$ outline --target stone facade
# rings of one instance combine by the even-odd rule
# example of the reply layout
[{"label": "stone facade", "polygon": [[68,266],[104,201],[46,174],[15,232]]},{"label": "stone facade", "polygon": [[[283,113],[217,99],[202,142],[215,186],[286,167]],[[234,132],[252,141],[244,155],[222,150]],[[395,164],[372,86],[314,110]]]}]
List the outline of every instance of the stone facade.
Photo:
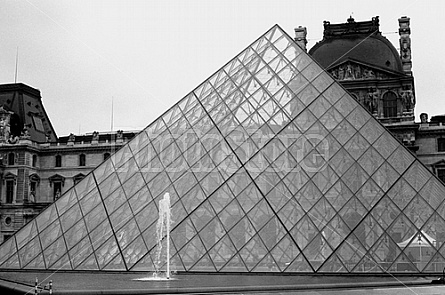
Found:
[{"label": "stone facade", "polygon": [[[57,137],[51,126],[50,121],[41,103],[39,91],[23,84],[15,84],[13,85],[0,85],[0,103],[3,97],[3,103],[0,107],[0,242],[9,237],[66,191],[83,178],[92,170],[132,138],[137,133],[120,131],[104,133],[95,132],[84,135]],[[40,114],[32,113],[31,117],[25,108],[12,108],[8,101],[12,101],[11,97],[15,97],[17,105],[39,105]],[[21,132],[17,133],[11,125],[15,120],[23,126]],[[30,125],[27,120],[36,116],[40,118]]]}]

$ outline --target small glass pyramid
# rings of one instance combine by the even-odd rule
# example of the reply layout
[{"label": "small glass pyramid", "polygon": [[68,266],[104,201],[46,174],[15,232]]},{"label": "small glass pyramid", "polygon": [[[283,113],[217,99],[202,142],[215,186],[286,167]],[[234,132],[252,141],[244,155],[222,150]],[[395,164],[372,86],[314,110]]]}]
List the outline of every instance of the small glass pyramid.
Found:
[{"label": "small glass pyramid", "polygon": [[137,136],[8,240],[0,246],[0,269],[40,269],[154,271],[162,266],[166,253],[159,255],[156,244],[156,227],[159,201],[166,192],[170,193],[172,207],[171,244],[171,269],[179,271],[230,272],[324,272],[349,273],[376,272],[440,272],[445,265],[445,202],[445,186],[360,105],[278,26],[274,26],[246,49],[147,127]]}]

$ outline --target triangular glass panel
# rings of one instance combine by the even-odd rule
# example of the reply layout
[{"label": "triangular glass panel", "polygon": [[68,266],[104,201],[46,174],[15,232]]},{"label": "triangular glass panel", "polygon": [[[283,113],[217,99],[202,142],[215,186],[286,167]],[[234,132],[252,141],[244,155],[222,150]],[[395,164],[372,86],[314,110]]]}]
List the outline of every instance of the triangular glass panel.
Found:
[{"label": "triangular glass panel", "polygon": [[361,236],[358,236],[353,233],[350,234],[347,239],[343,242],[341,246],[336,249],[335,252],[340,259],[342,261],[348,272],[352,272],[351,271],[366,253],[366,251],[362,243],[363,232],[354,232],[362,234]]},{"label": "triangular glass panel", "polygon": [[3,243],[1,248],[0,249],[0,266],[9,258],[15,254],[16,254],[17,250],[14,238],[10,238]]},{"label": "triangular glass panel", "polygon": [[334,250],[343,242],[347,235],[350,231],[348,228],[348,226],[338,214],[334,216],[324,228],[321,232],[322,235],[327,244]]},{"label": "triangular glass panel", "polygon": [[42,254],[40,254],[35,258],[31,261],[31,262],[24,266],[24,269],[31,269],[29,270],[36,269],[45,269],[46,267]]},{"label": "triangular glass panel", "polygon": [[19,262],[18,254],[16,253],[15,253],[1,265],[2,268],[11,269],[15,269],[22,268],[22,267]]},{"label": "triangular glass panel", "polygon": [[346,267],[341,260],[336,253],[333,253],[317,270],[318,273],[343,273],[348,272],[347,268]]},{"label": "triangular glass panel", "polygon": [[305,255],[299,254],[293,261],[286,264],[286,269],[283,271],[288,272],[295,272],[310,273],[314,272],[314,270],[307,260],[304,256]]},{"label": "triangular glass panel", "polygon": [[339,180],[324,194],[325,197],[335,209],[337,211],[339,211],[352,195],[352,193],[348,187],[343,181]]},{"label": "triangular glass panel", "polygon": [[70,262],[68,254],[66,254],[62,257],[56,262],[52,265],[53,268],[61,270],[71,270],[72,268],[72,266]]},{"label": "triangular glass panel", "polygon": [[94,254],[93,254],[88,257],[81,263],[78,265],[78,269],[87,270],[99,270],[96,258]]},{"label": "triangular glass panel", "polygon": [[247,266],[246,265],[239,254],[235,254],[235,255],[231,257],[231,258],[220,270],[220,271],[225,272],[247,272],[248,270]]},{"label": "triangular glass panel", "polygon": [[117,255],[110,263],[103,268],[103,270],[116,270],[125,271],[126,269],[124,262],[121,255]]},{"label": "triangular glass panel", "polygon": [[216,270],[212,260],[208,254],[204,254],[199,261],[191,267],[190,271],[198,271],[215,272]]},{"label": "triangular glass panel", "polygon": [[278,267],[282,270],[284,270],[291,261],[295,258],[296,254],[294,250],[294,248],[296,248],[294,243],[291,237],[287,234],[279,241],[276,244],[270,253],[270,254],[274,259]]}]

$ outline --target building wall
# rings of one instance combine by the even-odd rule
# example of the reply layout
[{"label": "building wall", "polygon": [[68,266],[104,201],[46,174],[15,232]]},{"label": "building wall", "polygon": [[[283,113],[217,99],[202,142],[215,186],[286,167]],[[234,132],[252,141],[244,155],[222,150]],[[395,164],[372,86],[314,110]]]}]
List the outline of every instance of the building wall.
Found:
[{"label": "building wall", "polygon": [[419,124],[419,128],[417,132],[416,139],[416,143],[419,147],[417,154],[418,158],[435,174],[443,181],[445,182],[445,150],[440,150],[439,145],[439,140],[443,138],[445,139],[445,123],[440,123],[424,122]]},{"label": "building wall", "polygon": [[[112,139],[101,142],[76,141],[67,143],[36,143],[24,138],[14,144],[4,143],[0,144],[0,233],[0,242],[7,238],[42,211],[47,206],[54,201],[54,194],[55,182],[62,182],[60,196],[75,184],[76,177],[79,182],[81,175],[85,176],[101,163],[103,162],[105,154],[112,154],[135,135],[131,133],[125,140],[112,135]],[[14,183],[14,194],[12,202],[7,202],[7,181]],[[81,154],[85,155],[85,166],[80,166],[79,158]],[[10,165],[8,161],[8,155],[14,153],[14,163]],[[56,167],[56,156],[61,156],[61,167]],[[32,182],[35,182],[35,193],[32,195]],[[35,156],[35,166],[33,166],[33,156]]]}]

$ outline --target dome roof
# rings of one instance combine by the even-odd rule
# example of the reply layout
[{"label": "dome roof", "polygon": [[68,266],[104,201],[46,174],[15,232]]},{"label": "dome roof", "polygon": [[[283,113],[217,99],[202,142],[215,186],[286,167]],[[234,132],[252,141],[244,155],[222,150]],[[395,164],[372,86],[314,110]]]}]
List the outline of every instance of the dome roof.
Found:
[{"label": "dome roof", "polygon": [[332,24],[325,22],[325,30],[323,40],[314,45],[309,52],[323,67],[327,69],[348,59],[352,59],[363,62],[370,65],[398,72],[403,72],[401,59],[396,49],[389,40],[382,36],[378,29],[378,16],[369,22],[356,22],[352,19],[348,19],[348,23],[342,24]]},{"label": "dome roof", "polygon": [[354,37],[350,36],[342,38],[333,38],[324,40],[316,44],[308,53],[326,69],[347,59],[353,59],[364,62],[371,65],[403,73],[401,60],[397,51],[393,45],[384,37],[380,35],[373,35],[371,36],[358,36]]}]

